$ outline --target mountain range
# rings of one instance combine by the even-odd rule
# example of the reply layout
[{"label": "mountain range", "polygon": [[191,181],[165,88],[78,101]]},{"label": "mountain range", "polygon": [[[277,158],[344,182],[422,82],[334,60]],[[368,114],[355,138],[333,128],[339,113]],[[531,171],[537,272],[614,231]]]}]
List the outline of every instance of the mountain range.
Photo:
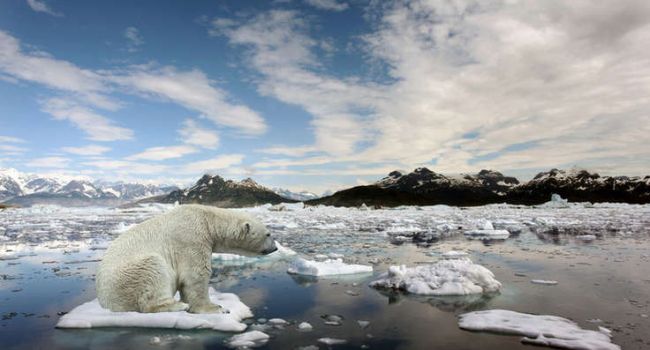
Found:
[{"label": "mountain range", "polygon": [[463,206],[484,205],[494,203],[505,203],[529,205],[540,204],[550,200],[552,194],[558,194],[569,201],[594,202],[650,203],[650,177],[604,176],[584,170],[575,170],[567,171],[555,169],[537,174],[532,180],[522,183],[514,177],[505,176],[499,172],[490,170],[482,170],[478,173],[453,176],[442,175],[423,167],[408,173],[393,171],[386,177],[370,185],[358,186],[340,191],[328,196],[305,202],[310,205],[359,206],[363,204],[371,206],[427,205],[441,204]]},{"label": "mountain range", "polygon": [[0,202],[11,205],[26,206],[37,204],[54,204],[68,206],[77,206],[90,205],[111,206],[147,197],[168,193],[179,188],[175,186],[133,183],[98,181],[91,181],[86,179],[23,173],[19,172],[14,169],[0,169]]},{"label": "mountain range", "polygon": [[255,206],[269,203],[276,204],[290,202],[297,202],[298,200],[287,198],[282,196],[270,189],[260,185],[250,178],[247,178],[241,181],[227,180],[217,175],[212,176],[207,174],[202,177],[191,187],[181,190],[176,190],[164,196],[159,196],[157,201],[164,203],[178,203],[182,204],[193,203],[207,204],[226,208]]}]

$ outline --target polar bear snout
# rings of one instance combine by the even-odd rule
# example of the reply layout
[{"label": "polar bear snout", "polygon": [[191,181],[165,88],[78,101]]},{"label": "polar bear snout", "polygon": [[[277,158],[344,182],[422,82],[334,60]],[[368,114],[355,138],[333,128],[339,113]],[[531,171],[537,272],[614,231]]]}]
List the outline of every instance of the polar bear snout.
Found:
[{"label": "polar bear snout", "polygon": [[274,252],[278,250],[278,248],[276,247],[272,247],[274,248],[266,249],[263,251],[262,252],[263,255],[267,255]]},{"label": "polar bear snout", "polygon": [[261,253],[262,255],[266,255],[274,252],[278,250],[277,245],[276,247],[275,240],[269,235],[271,234],[267,234]]}]

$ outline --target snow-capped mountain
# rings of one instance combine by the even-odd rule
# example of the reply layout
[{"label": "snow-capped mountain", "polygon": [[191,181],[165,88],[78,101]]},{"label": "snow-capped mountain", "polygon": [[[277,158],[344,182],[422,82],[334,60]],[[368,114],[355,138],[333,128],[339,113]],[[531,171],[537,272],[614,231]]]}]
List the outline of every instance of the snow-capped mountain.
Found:
[{"label": "snow-capped mountain", "polygon": [[191,203],[208,204],[223,207],[242,207],[251,206],[269,203],[274,204],[285,202],[291,202],[292,200],[282,197],[270,189],[260,185],[250,178],[245,179],[239,182],[232,180],[226,180],[217,175],[213,176],[206,174],[197,181],[192,187],[182,190],[174,191],[160,199],[161,202],[168,203]]},{"label": "snow-capped mountain", "polygon": [[0,202],[6,202],[10,204],[24,205],[41,204],[80,205],[113,205],[121,202],[168,193],[178,188],[174,186],[100,181],[92,181],[88,178],[80,177],[76,178],[57,176],[23,173],[13,169],[0,169]]},{"label": "snow-capped mountain", "polygon": [[614,177],[602,176],[582,170],[565,171],[556,169],[540,173],[528,182],[520,183],[516,178],[505,176],[499,172],[490,170],[482,170],[476,174],[462,174],[458,176],[449,176],[436,173],[426,168],[418,168],[411,172],[393,171],[386,177],[371,185],[353,187],[324,198],[308,201],[308,204],[323,204],[345,206],[360,206],[361,204],[381,206],[446,204],[467,206],[506,202],[516,204],[538,204],[548,201],[554,193],[571,201],[608,202],[650,203],[650,175],[643,178],[620,176]]},{"label": "snow-capped mountain", "polygon": [[297,201],[305,201],[315,199],[321,197],[311,192],[307,191],[294,192],[290,190],[281,188],[273,188],[273,191],[282,197]]}]

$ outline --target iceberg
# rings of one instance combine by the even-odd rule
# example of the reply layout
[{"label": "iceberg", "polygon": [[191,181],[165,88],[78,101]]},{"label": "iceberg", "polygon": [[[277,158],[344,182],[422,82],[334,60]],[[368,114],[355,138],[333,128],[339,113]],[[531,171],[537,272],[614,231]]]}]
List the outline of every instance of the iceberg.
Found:
[{"label": "iceberg", "polygon": [[603,328],[599,331],[587,330],[581,328],[572,321],[558,316],[540,315],[535,315],[505,310],[494,309],[460,314],[459,319],[459,327],[466,330],[475,331],[484,331],[507,334],[523,335],[522,343],[569,349],[592,350],[621,350],[618,345],[611,343],[611,336],[609,330]]},{"label": "iceberg", "polygon": [[209,296],[211,301],[224,307],[230,313],[198,314],[189,313],[185,311],[152,313],[128,312],[115,312],[102,308],[96,299],[78,306],[60,318],[56,326],[58,328],[85,328],[118,327],[163,328],[188,329],[209,329],[227,332],[242,332],[248,327],[240,321],[253,316],[252,312],[245,304],[241,302],[237,295],[230,293],[219,293],[210,287]]},{"label": "iceberg", "polygon": [[404,291],[412,294],[441,296],[446,295],[464,295],[496,292],[500,290],[502,284],[494,278],[494,274],[489,270],[481,265],[475,264],[468,258],[441,260],[433,264],[412,267],[400,266],[391,266],[388,271],[377,280],[370,283],[370,286],[379,289],[388,289]]},{"label": "iceberg", "polygon": [[244,349],[262,346],[269,341],[270,336],[267,334],[257,330],[251,331],[233,336],[227,341],[227,345],[232,348],[242,348]]}]

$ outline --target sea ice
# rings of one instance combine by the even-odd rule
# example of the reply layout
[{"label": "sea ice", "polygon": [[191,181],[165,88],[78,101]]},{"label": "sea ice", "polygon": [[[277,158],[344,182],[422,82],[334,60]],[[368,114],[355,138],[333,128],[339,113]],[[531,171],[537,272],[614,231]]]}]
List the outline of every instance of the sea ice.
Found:
[{"label": "sea ice", "polygon": [[348,340],[335,338],[323,337],[325,338],[320,338],[317,340],[320,344],[321,343],[331,346],[331,345],[335,345],[346,344]]},{"label": "sea ice", "polygon": [[262,332],[257,330],[250,331],[230,337],[227,343],[228,346],[234,348],[251,348],[261,346],[268,342],[269,338],[270,338],[268,334]]},{"label": "sea ice", "polygon": [[372,266],[352,264],[347,264],[342,261],[342,259],[328,259],[324,261],[319,261],[307,260],[302,258],[298,258],[290,262],[287,272],[291,274],[307,275],[312,276],[323,276],[340,275],[366,273],[372,273],[373,269]]},{"label": "sea ice", "polygon": [[464,235],[471,239],[490,240],[504,240],[508,238],[511,234],[506,230],[492,230],[479,229],[473,230],[465,231]]},{"label": "sea ice", "polygon": [[582,329],[573,321],[557,316],[524,314],[512,311],[496,309],[472,312],[460,315],[459,327],[466,330],[477,331],[486,331],[498,333],[524,335],[522,342],[532,344],[569,349],[592,350],[620,350],[619,346],[611,343],[609,332],[588,330]]},{"label": "sea ice", "polygon": [[387,273],[383,274],[379,280],[371,282],[370,286],[375,288],[400,290],[415,294],[428,295],[463,295],[496,292],[501,288],[501,283],[495,279],[494,274],[489,270],[481,265],[475,264],[468,258],[443,260],[432,264],[412,267],[400,266],[391,266]]},{"label": "sea ice", "polygon": [[241,332],[248,326],[240,321],[253,316],[251,311],[235,294],[227,293],[219,293],[210,287],[209,296],[211,301],[224,307],[230,313],[214,314],[195,314],[184,311],[178,312],[145,313],[133,312],[112,312],[101,307],[97,299],[85,303],[73,309],[59,319],[56,328],[89,328],[112,327],[174,328],[179,329],[210,329],[229,332]]},{"label": "sea ice", "polygon": [[313,330],[313,327],[310,323],[306,322],[302,322],[298,325],[298,329],[301,331],[306,332]]},{"label": "sea ice", "polygon": [[440,255],[445,259],[449,259],[448,260],[463,258],[467,257],[469,255],[465,252],[459,251],[450,250],[452,251],[448,251]]},{"label": "sea ice", "polygon": [[547,285],[557,285],[558,283],[557,281],[551,280],[547,280],[535,279],[530,282],[534,284]]},{"label": "sea ice", "polygon": [[212,260],[228,263],[230,265],[241,265],[253,263],[260,260],[265,259],[277,259],[295,255],[297,254],[295,251],[282,245],[277,241],[275,242],[277,249],[276,251],[270,254],[262,256],[245,256],[236,254],[224,253],[212,253]]}]

